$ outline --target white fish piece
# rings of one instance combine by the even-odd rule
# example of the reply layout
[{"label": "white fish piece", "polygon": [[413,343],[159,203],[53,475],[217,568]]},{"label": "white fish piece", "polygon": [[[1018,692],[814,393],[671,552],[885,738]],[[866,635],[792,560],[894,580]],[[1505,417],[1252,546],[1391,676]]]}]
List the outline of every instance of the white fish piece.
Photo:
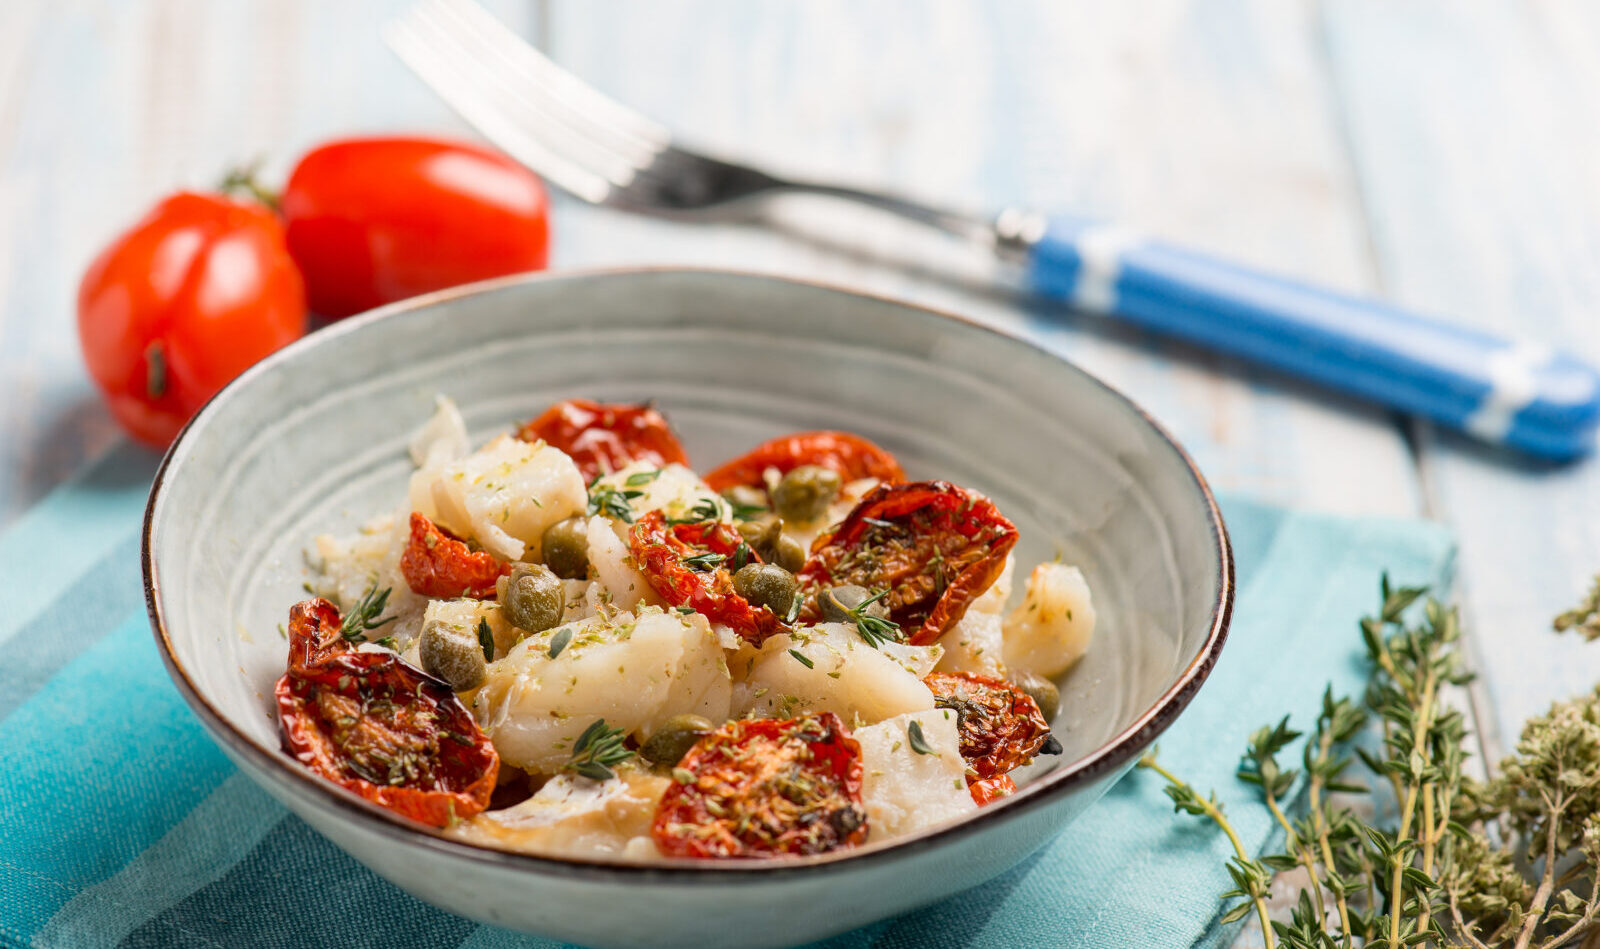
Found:
[{"label": "white fish piece", "polygon": [[[977,808],[966,785],[965,762],[960,754],[956,714],[949,709],[940,708],[902,715],[856,730],[852,733],[861,746],[863,773],[862,798],[868,814],[869,842],[906,834],[969,813]],[[928,754],[914,749],[909,734],[911,722],[918,723]]]},{"label": "white fish piece", "polygon": [[[479,721],[507,764],[542,773],[554,773],[570,759],[573,744],[582,731],[599,718],[643,741],[671,715],[693,712],[719,723],[728,719],[731,685],[724,656],[704,617],[642,607],[638,615],[612,611],[527,637],[503,658],[489,665],[486,682],[472,702]],[[568,641],[553,659],[548,652],[558,635]]]},{"label": "white fish piece", "polygon": [[1008,665],[1032,671],[1047,678],[1056,677],[1074,664],[1089,649],[1096,621],[1089,585],[1078,568],[1048,561],[1035,567],[1027,581],[1023,602],[1004,619],[1004,656]]},{"label": "white fish piece", "polygon": [[[866,644],[849,624],[824,624],[770,637],[756,655],[735,695],[734,711],[737,716],[753,712],[760,717],[790,718],[801,713],[831,711],[846,723],[874,723],[907,712],[932,709],[934,697],[921,680],[897,660]],[[804,656],[806,663],[795,657],[794,652]]]},{"label": "white fish piece", "polygon": [[460,537],[475,539],[484,549],[502,561],[539,560],[543,530],[557,522],[582,512],[587,506],[587,492],[579,469],[566,454],[544,443],[530,443],[502,434],[474,453],[438,468],[424,468],[412,477],[410,497],[411,508]]},{"label": "white fish piece", "polygon": [[936,669],[942,672],[968,672],[1005,678],[1006,672],[1002,618],[1004,609],[1013,589],[1014,557],[1008,555],[1001,573],[988,589],[975,598],[962,618],[948,630],[938,641],[946,650]]},{"label": "white fish piece", "polygon": [[[671,779],[634,767],[619,768],[615,779],[598,782],[565,772],[550,779],[532,797],[510,808],[485,812],[446,830],[447,835],[476,844],[523,852],[556,853],[578,856],[637,854],[646,857],[659,856],[648,834],[657,804]],[[651,843],[647,851],[639,841]]]},{"label": "white fish piece", "polygon": [[408,447],[413,464],[420,468],[441,467],[464,457],[470,453],[470,444],[464,420],[455,403],[448,396],[436,396],[436,408],[434,413],[413,437]]},{"label": "white fish piece", "polygon": [[617,531],[617,522],[597,515],[590,517],[587,523],[588,555],[593,574],[609,596],[611,605],[618,609],[631,611],[641,602],[659,605],[661,601],[644,576],[634,565],[627,543]]},{"label": "white fish piece", "polygon": [[728,505],[692,470],[677,462],[659,468],[649,462],[633,462],[619,471],[599,477],[598,485],[612,486],[617,491],[640,492],[640,496],[628,501],[636,517],[658,509],[669,518],[685,518],[693,508],[710,503],[719,510],[719,520],[730,520],[731,514]]},{"label": "white fish piece", "polygon": [[356,534],[343,537],[326,534],[317,536],[305,554],[307,563],[314,573],[309,585],[314,594],[329,599],[343,611],[349,611],[370,589],[391,590],[384,615],[394,617],[394,622],[383,627],[375,636],[393,636],[402,647],[415,639],[421,627],[423,613],[429,600],[411,591],[399,568],[399,562],[408,534],[396,529],[397,519],[384,515],[363,525]]}]

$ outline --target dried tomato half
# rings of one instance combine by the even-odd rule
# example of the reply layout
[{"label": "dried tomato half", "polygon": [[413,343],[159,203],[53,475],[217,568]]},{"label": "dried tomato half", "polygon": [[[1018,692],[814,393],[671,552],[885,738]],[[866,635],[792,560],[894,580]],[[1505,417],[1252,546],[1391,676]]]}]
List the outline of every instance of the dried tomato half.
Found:
[{"label": "dried tomato half", "polygon": [[290,610],[288,669],[275,688],[283,749],[319,775],[403,816],[437,827],[477,814],[488,805],[499,772],[499,755],[448,685],[412,666],[390,651],[361,651],[343,637],[340,612],[329,601],[319,598],[297,604]]},{"label": "dried tomato half", "polygon": [[762,562],[732,525],[718,521],[671,523],[660,510],[645,513],[633,526],[628,537],[632,558],[653,589],[671,606],[688,606],[705,615],[711,621],[725,624],[746,640],[757,645],[786,626],[783,619],[766,606],[755,606],[734,590],[732,576],[742,560],[753,563]]},{"label": "dried tomato half", "polygon": [[658,803],[651,834],[664,855],[685,857],[761,857],[816,854],[856,845],[867,837],[867,818],[861,799],[862,768],[860,748],[832,712],[794,720],[755,719],[729,722],[694,745],[674,770],[675,780]]},{"label": "dried tomato half", "polygon": [[820,466],[838,472],[845,481],[873,478],[886,482],[902,481],[906,475],[893,455],[871,441],[851,433],[835,431],[815,431],[792,434],[765,442],[743,456],[725,463],[706,476],[706,482],[714,490],[720,492],[739,485],[765,487],[764,473],[774,468],[780,476],[797,467],[808,465]]},{"label": "dried tomato half", "polygon": [[430,597],[490,599],[496,595],[496,579],[510,573],[510,566],[484,551],[472,551],[468,545],[421,514],[413,512],[409,520],[410,536],[400,561],[401,572],[414,593]]},{"label": "dried tomato half", "polygon": [[650,404],[606,404],[584,399],[572,399],[557,403],[521,427],[517,436],[524,441],[542,440],[570,456],[588,481],[600,475],[619,470],[636,461],[646,461],[659,467],[672,463],[687,464],[687,456],[666,419]]},{"label": "dried tomato half", "polygon": [[1018,787],[1009,775],[1000,775],[992,778],[972,781],[969,785],[969,792],[977,805],[982,806],[1015,793]]},{"label": "dried tomato half", "polygon": [[1041,751],[1060,750],[1050,733],[1048,724],[1033,699],[1010,683],[997,678],[970,673],[944,673],[934,672],[923,679],[933,694],[936,706],[956,711],[960,753],[968,764],[968,785],[976,802],[982,804],[1015,791],[1015,785],[1007,777],[1004,782],[996,780],[1028,762]]},{"label": "dried tomato half", "polygon": [[817,539],[799,578],[807,589],[852,583],[873,590],[890,589],[883,602],[911,643],[923,646],[934,641],[963,617],[972,600],[987,590],[1003,570],[1005,558],[1018,539],[1017,528],[983,495],[944,481],[881,484],[866,495],[835,529]]}]

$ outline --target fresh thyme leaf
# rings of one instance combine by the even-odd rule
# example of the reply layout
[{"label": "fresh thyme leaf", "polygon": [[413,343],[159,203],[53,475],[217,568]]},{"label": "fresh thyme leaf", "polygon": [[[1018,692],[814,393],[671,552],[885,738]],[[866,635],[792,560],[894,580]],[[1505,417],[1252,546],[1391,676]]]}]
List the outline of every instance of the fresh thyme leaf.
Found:
[{"label": "fresh thyme leaf", "polygon": [[691,569],[703,572],[708,572],[724,562],[728,558],[724,555],[711,552],[684,557],[680,562]]},{"label": "fresh thyme leaf", "polygon": [[345,641],[358,643],[367,641],[366,633],[393,622],[394,616],[378,619],[385,608],[392,588],[378,589],[375,583],[366,590],[362,597],[343,618],[340,634]]},{"label": "fresh thyme leaf", "polygon": [[395,638],[392,636],[386,636],[374,641],[378,645],[398,652]]},{"label": "fresh thyme leaf", "polygon": [[639,487],[649,483],[657,478],[661,473],[661,469],[656,469],[651,471],[641,471],[630,475],[625,479],[624,483],[626,487]]},{"label": "fresh thyme leaf", "polygon": [[866,609],[880,601],[889,594],[890,589],[886,588],[864,600],[848,613],[857,630],[859,636],[870,646],[875,649],[885,642],[898,642],[900,638],[900,628],[897,622],[867,613]]},{"label": "fresh thyme leaf", "polygon": [[590,516],[599,515],[605,516],[631,524],[634,519],[634,513],[630,502],[642,496],[644,492],[637,490],[620,490],[611,485],[601,483],[598,475],[588,486],[589,497],[587,511]]},{"label": "fresh thyme leaf", "polygon": [[793,625],[797,620],[805,602],[805,596],[801,593],[797,592],[785,617],[784,621],[786,625]]},{"label": "fresh thyme leaf", "polygon": [[741,540],[735,551],[730,569],[736,573],[750,562],[750,557],[752,552],[748,544]]},{"label": "fresh thyme leaf", "polygon": [[667,519],[669,524],[677,525],[688,524],[694,524],[721,520],[723,512],[721,499],[705,497],[701,499],[686,511],[683,517]]},{"label": "fresh thyme leaf", "polygon": [[554,634],[548,647],[547,656],[552,660],[558,657],[571,641],[573,634],[573,628],[565,625]]},{"label": "fresh thyme leaf", "polygon": [[788,652],[791,656],[807,668],[814,669],[814,662],[809,658],[795,649],[790,648]]},{"label": "fresh thyme leaf", "polygon": [[691,606],[679,606],[675,608],[679,613],[687,615],[695,613],[696,609]]},{"label": "fresh thyme leaf", "polygon": [[731,515],[734,520],[745,522],[755,520],[767,514],[769,510],[766,506],[757,504],[747,504],[735,502],[731,502]]},{"label": "fresh thyme leaf", "polygon": [[621,728],[610,728],[602,717],[590,724],[582,733],[574,745],[573,753],[570,760],[562,766],[562,770],[572,771],[592,780],[603,781],[615,777],[611,767],[632,757],[635,753],[624,746],[624,734]]},{"label": "fresh thyme leaf", "polygon": [[485,618],[480,617],[476,632],[478,640],[486,662],[494,662],[495,644],[492,632]]},{"label": "fresh thyme leaf", "polygon": [[934,751],[927,743],[919,721],[912,719],[907,726],[907,735],[910,746],[915,753],[922,755],[930,755],[937,756],[938,752]]}]

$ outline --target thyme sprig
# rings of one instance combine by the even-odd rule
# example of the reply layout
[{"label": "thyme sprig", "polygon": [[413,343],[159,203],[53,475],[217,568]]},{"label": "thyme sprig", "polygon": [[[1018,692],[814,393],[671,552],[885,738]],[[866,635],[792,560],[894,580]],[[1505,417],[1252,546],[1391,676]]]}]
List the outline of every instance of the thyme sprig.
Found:
[{"label": "thyme sprig", "polygon": [[609,727],[602,717],[590,724],[581,734],[574,746],[571,760],[562,766],[562,770],[574,772],[591,780],[602,781],[616,777],[612,767],[632,757],[635,753],[624,746],[624,733],[622,729]]},{"label": "thyme sprig", "polygon": [[865,612],[869,607],[879,602],[891,592],[890,588],[885,588],[865,599],[855,607],[847,612],[859,635],[868,645],[875,649],[885,642],[898,642],[900,638],[900,628],[897,622]]},{"label": "thyme sprig", "polygon": [[365,592],[359,601],[344,615],[341,626],[340,635],[346,642],[359,643],[369,641],[366,633],[380,628],[395,620],[394,616],[378,619],[386,607],[392,588],[379,589],[374,582]]},{"label": "thyme sprig", "polygon": [[[1600,689],[1527,721],[1513,755],[1500,762],[1496,777],[1481,784],[1462,775],[1469,737],[1465,716],[1444,702],[1442,690],[1471,681],[1463,667],[1458,614],[1417,588],[1394,588],[1383,579],[1378,613],[1360,621],[1370,674],[1361,705],[1326,691],[1311,734],[1296,733],[1286,718],[1252,733],[1238,775],[1256,788],[1285,835],[1285,852],[1250,859],[1215,797],[1204,798],[1147,754],[1138,764],[1161,775],[1178,811],[1208,817],[1226,832],[1236,852],[1228,867],[1236,887],[1223,897],[1243,899],[1223,916],[1228,922],[1256,912],[1267,949],[1397,949],[1408,946],[1490,949],[1559,949],[1600,932]],[[1266,903],[1268,871],[1296,868],[1310,876],[1285,920],[1271,920]],[[1386,820],[1367,821],[1339,802],[1338,796],[1376,790],[1392,795],[1395,813]],[[1580,628],[1589,639],[1600,638],[1600,584],[1585,601],[1555,621],[1557,630]],[[1300,769],[1284,769],[1278,758],[1303,737]],[[1366,781],[1345,777],[1357,758],[1371,775]],[[1376,748],[1361,746],[1375,730]]]},{"label": "thyme sprig", "polygon": [[635,518],[631,502],[644,495],[644,491],[633,489],[619,489],[611,485],[600,483],[600,475],[588,484],[587,514],[591,516],[602,515],[631,524]]}]

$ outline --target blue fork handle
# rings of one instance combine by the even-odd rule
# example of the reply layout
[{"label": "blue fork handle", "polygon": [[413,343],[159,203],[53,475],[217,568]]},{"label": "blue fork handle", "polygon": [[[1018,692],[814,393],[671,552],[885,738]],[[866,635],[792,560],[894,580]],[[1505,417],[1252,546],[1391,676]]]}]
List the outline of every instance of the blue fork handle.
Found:
[{"label": "blue fork handle", "polygon": [[1033,288],[1043,295],[1254,362],[1450,426],[1482,439],[1548,459],[1569,460],[1592,450],[1600,414],[1600,374],[1582,361],[1548,349],[1434,321],[1384,304],[1257,272],[1107,225],[1058,217],[1028,247],[1028,271]]}]

